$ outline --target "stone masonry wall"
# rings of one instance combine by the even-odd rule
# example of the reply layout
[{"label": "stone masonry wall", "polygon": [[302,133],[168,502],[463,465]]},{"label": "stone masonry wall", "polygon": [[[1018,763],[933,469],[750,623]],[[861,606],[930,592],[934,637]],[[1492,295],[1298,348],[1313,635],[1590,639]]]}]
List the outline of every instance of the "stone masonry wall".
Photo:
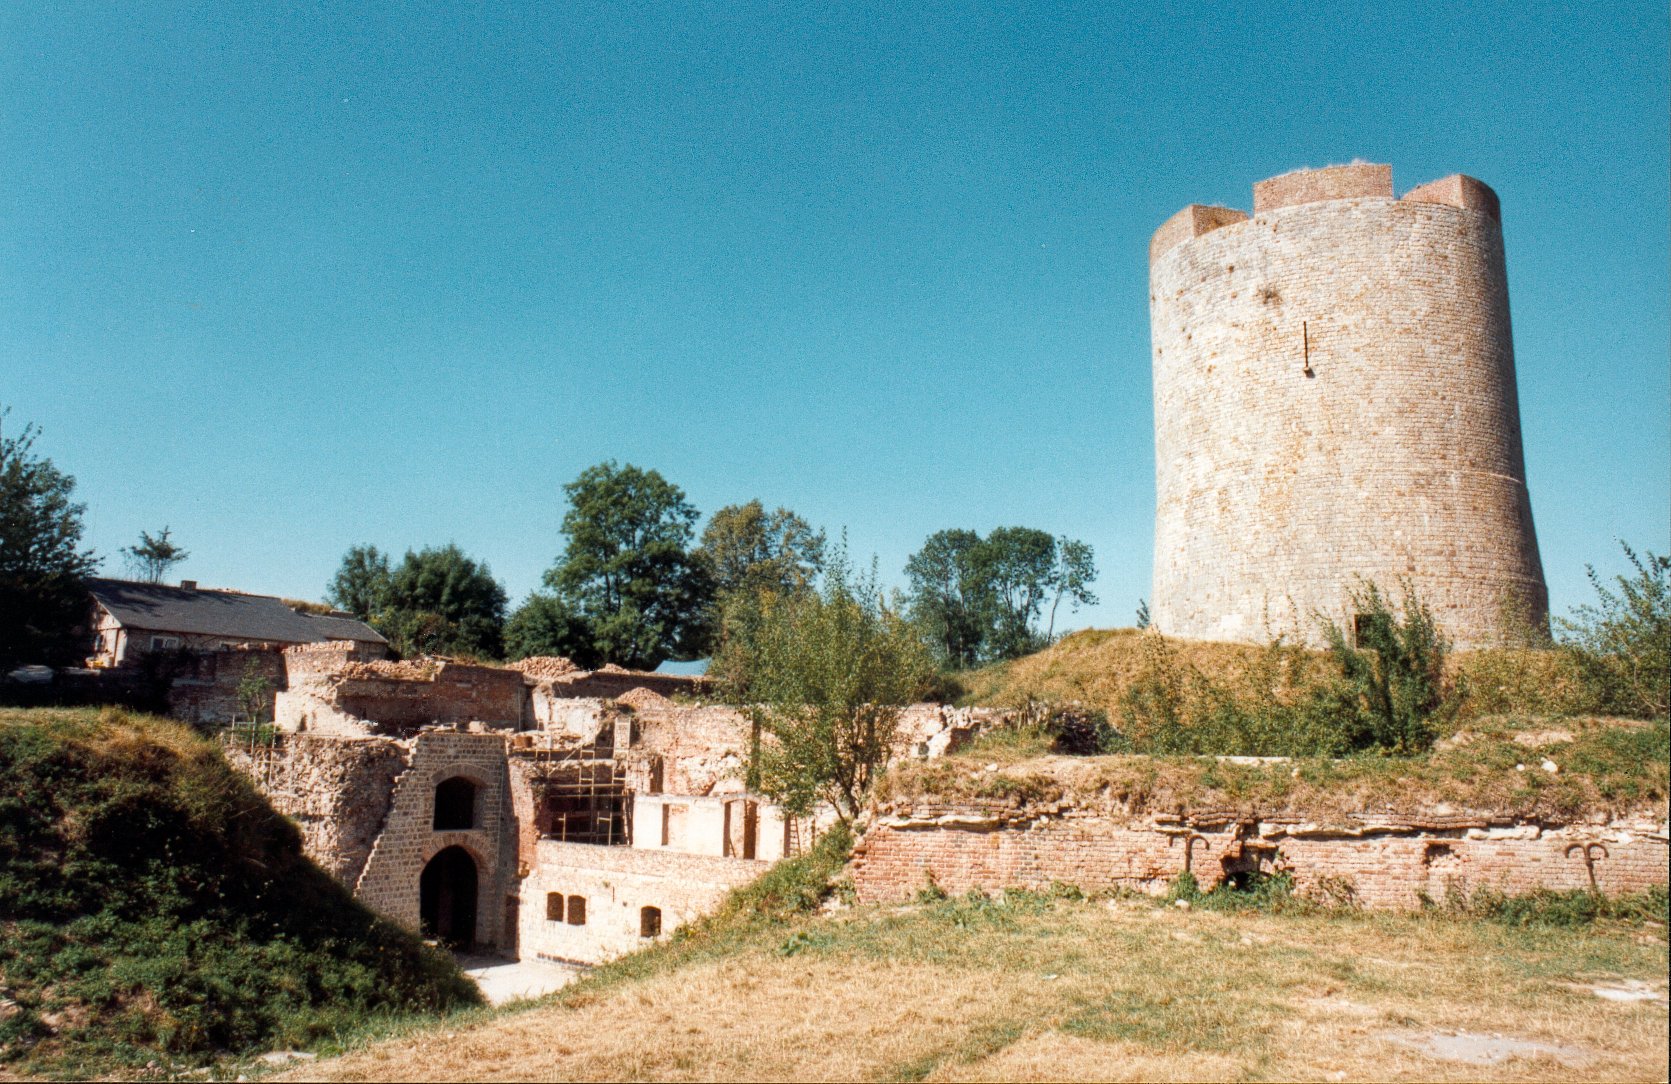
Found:
[{"label": "stone masonry wall", "polygon": [[1537,623],[1547,615],[1547,599],[1525,480],[1502,235],[1496,198],[1484,184],[1463,176],[1432,183],[1397,201],[1386,166],[1356,165],[1287,175],[1256,185],[1255,215],[1242,221],[1225,209],[1189,208],[1157,231],[1151,270],[1157,501],[1152,618],[1158,631],[1184,637],[1258,642],[1280,634],[1320,644],[1314,612],[1351,626],[1349,592],[1360,575],[1395,593],[1409,581],[1459,647],[1504,641],[1517,619]]},{"label": "stone masonry wall", "polygon": [[971,807],[922,810],[907,816],[883,817],[867,831],[856,850],[851,870],[861,901],[904,901],[932,880],[947,892],[994,891],[1009,887],[1040,889],[1058,881],[1086,891],[1120,889],[1161,892],[1182,872],[1191,871],[1204,890],[1238,872],[1287,870],[1301,894],[1351,900],[1371,908],[1415,908],[1424,896],[1441,900],[1450,892],[1489,888],[1516,895],[1539,889],[1598,889],[1610,894],[1667,884],[1667,824],[1650,813],[1599,824],[1548,824],[1460,817],[1366,819],[1349,828],[1308,825],[1294,821],[1195,823],[1180,821],[1128,821],[1116,817],[1072,812],[1014,823],[994,811]]},{"label": "stone masonry wall", "polygon": [[350,889],[358,882],[376,839],[384,827],[396,781],[406,771],[411,753],[409,744],[378,737],[344,739],[282,734],[269,745],[232,736],[222,739],[227,761],[252,779],[276,810],[292,819],[301,831],[307,855]]},{"label": "stone masonry wall", "polygon": [[[443,849],[455,845],[466,851],[476,863],[478,882],[476,942],[487,945],[505,945],[511,932],[505,928],[508,900],[518,868],[518,840],[513,819],[505,741],[500,735],[429,729],[415,736],[409,769],[396,782],[388,816],[357,885],[356,896],[368,906],[415,930],[420,924],[419,878],[428,862]],[[435,789],[442,781],[459,775],[478,785],[475,828],[458,831],[437,831],[433,827]]]}]

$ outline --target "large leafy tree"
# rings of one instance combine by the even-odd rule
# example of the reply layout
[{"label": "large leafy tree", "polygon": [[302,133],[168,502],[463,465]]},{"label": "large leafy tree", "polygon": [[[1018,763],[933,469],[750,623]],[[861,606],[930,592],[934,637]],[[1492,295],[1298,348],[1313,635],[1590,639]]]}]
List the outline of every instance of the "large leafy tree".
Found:
[{"label": "large leafy tree", "polygon": [[0,673],[18,663],[69,661],[84,650],[82,631],[87,619],[88,600],[83,580],[97,569],[94,552],[81,548],[84,505],[71,501],[75,479],[57,469],[49,459],[38,457],[32,449],[38,432],[31,424],[8,436],[5,426],[6,411],[0,411],[0,615]]},{"label": "large leafy tree", "polygon": [[567,540],[565,550],[543,579],[547,588],[584,626],[595,655],[606,661],[634,668],[652,669],[668,658],[692,658],[707,644],[712,583],[704,564],[691,549],[697,512],[680,489],[655,471],[608,462],[589,467],[564,488],[570,506],[561,526]]},{"label": "large leafy tree", "polygon": [[462,654],[496,658],[502,654],[507,594],[486,565],[467,556],[457,545],[408,550],[400,564],[391,568],[389,558],[372,545],[351,547],[327,589],[327,598],[338,607],[374,625],[400,654]]},{"label": "large leafy tree", "polygon": [[603,662],[593,642],[588,624],[560,598],[550,593],[534,592],[510,616],[505,629],[506,658],[520,659],[532,656],[563,656],[584,667],[593,667]]},{"label": "large leafy tree", "polygon": [[455,543],[440,547],[428,547],[416,553],[409,551],[390,575],[388,601],[381,630],[405,652],[410,648],[432,653],[465,653],[498,658],[502,653],[507,594],[485,565],[466,556]]},{"label": "large leafy tree", "polygon": [[751,756],[751,782],[792,814],[805,815],[827,802],[845,822],[857,816],[872,785],[886,766],[897,731],[900,708],[922,696],[933,674],[933,663],[915,628],[884,601],[874,575],[854,576],[840,550],[830,562],[819,590],[762,594],[759,619],[729,646],[747,658],[741,670],[749,676],[746,691],[727,686],[731,699],[748,703],[758,734]]},{"label": "large leafy tree", "polygon": [[985,574],[991,611],[985,632],[988,654],[996,658],[1015,658],[1039,649],[1048,642],[1035,626],[1043,604],[1052,591],[1056,564],[1055,539],[1044,531],[1022,527],[1002,527],[993,530],[979,549],[980,565]]},{"label": "large leafy tree", "polygon": [[350,548],[327,589],[326,598],[336,607],[366,621],[388,608],[392,574],[389,558],[374,545],[358,545]]},{"label": "large leafy tree", "polygon": [[698,552],[708,567],[716,596],[769,591],[784,594],[805,590],[812,584],[823,567],[826,541],[823,531],[814,529],[793,511],[780,507],[768,513],[758,499],[743,504],[727,506],[714,513],[702,534]]},{"label": "large leafy tree", "polygon": [[826,540],[823,531],[815,530],[795,513],[781,507],[768,513],[757,499],[744,504],[728,506],[715,513],[704,530],[698,554],[712,580],[715,591],[709,618],[711,675],[740,689],[747,685],[746,655],[731,648],[762,619],[763,609],[771,599],[810,591],[824,565]]},{"label": "large leafy tree", "polygon": [[[1053,636],[1055,617],[1064,600],[1073,609],[1097,601],[1089,588],[1096,575],[1091,547],[1083,542],[1024,527],[1000,527],[983,539],[976,531],[955,529],[936,532],[907,563],[909,609],[945,666],[957,669],[1022,655],[1047,645]],[[1040,628],[1048,602],[1048,625]]]},{"label": "large leafy tree", "polygon": [[906,571],[910,586],[908,594],[910,611],[944,664],[956,670],[978,664],[990,605],[979,534],[973,530],[947,529],[929,536],[922,549],[907,560]]}]

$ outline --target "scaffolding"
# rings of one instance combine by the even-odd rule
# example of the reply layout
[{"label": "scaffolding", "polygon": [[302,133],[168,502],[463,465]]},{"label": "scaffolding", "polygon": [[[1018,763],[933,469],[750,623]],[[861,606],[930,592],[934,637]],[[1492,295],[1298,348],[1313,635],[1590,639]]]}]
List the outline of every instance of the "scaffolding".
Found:
[{"label": "scaffolding", "polygon": [[546,744],[534,746],[529,755],[539,803],[535,816],[541,838],[564,842],[623,847],[631,844],[631,806],[624,763],[614,757],[613,743],[596,742],[568,750],[552,747],[548,735]]}]

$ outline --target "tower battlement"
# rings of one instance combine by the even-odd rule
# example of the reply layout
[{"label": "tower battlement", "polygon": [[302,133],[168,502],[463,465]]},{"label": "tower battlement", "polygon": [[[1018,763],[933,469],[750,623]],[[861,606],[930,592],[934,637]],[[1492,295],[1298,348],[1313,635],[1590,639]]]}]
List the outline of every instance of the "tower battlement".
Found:
[{"label": "tower battlement", "polygon": [[1394,593],[1408,582],[1460,646],[1501,642],[1522,622],[1536,625],[1547,618],[1547,598],[1525,481],[1499,202],[1489,185],[1461,174],[1424,184],[1395,199],[1390,166],[1358,163],[1284,174],[1253,185],[1253,212],[1190,204],[1157,229],[1150,247],[1157,488],[1153,622],[1162,632],[1196,638],[1260,641],[1279,634],[1318,643],[1318,616],[1352,627],[1351,593],[1360,576]]},{"label": "tower battlement", "polygon": [[[1357,163],[1292,171],[1253,184],[1253,217],[1300,205],[1346,199],[1395,199],[1390,165]],[[1400,198],[1405,202],[1434,204],[1483,213],[1500,223],[1500,204],[1496,193],[1483,182],[1463,174],[1455,174],[1413,188]],[[1249,213],[1228,207],[1190,204],[1168,219],[1153,235],[1150,244],[1150,263],[1174,246],[1217,229],[1249,220]]]}]

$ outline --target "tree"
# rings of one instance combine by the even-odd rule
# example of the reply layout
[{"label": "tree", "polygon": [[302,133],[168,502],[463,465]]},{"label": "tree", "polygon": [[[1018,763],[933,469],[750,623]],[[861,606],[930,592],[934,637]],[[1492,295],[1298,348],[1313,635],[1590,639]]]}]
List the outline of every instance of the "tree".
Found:
[{"label": "tree", "polygon": [[591,638],[588,624],[555,595],[537,592],[532,594],[511,614],[505,629],[506,657],[513,660],[536,656],[560,656],[569,658],[579,666],[591,668],[601,663]]},{"label": "tree", "polygon": [[[1097,602],[1089,587],[1097,574],[1090,545],[1023,526],[994,529],[984,540],[972,530],[945,530],[932,535],[906,565],[910,612],[924,630],[944,666],[956,669],[1019,656],[1038,649],[1053,639],[1055,618],[1063,600],[1072,608]],[[1048,626],[1042,629],[1038,626],[1047,600],[1050,604]]]},{"label": "tree", "polygon": [[408,552],[390,576],[386,608],[372,622],[402,653],[471,654],[495,658],[501,656],[507,597],[505,590],[492,576],[488,567],[466,556],[455,544]]},{"label": "tree", "polygon": [[570,504],[561,528],[568,541],[562,553],[543,581],[584,625],[597,656],[630,668],[653,669],[668,658],[690,658],[707,645],[712,584],[703,562],[690,549],[697,513],[680,489],[656,472],[610,461],[588,468],[564,488]]},{"label": "tree", "polygon": [[[871,787],[885,767],[895,740],[900,708],[920,697],[934,674],[932,661],[915,628],[883,600],[874,575],[854,577],[842,552],[837,552],[825,573],[821,589],[787,594],[763,593],[760,619],[734,648],[747,655],[749,709],[759,734],[751,759],[751,775],[763,793],[781,802],[790,814],[805,816],[821,802],[832,805],[841,821],[850,822],[858,814]],[[734,701],[741,701],[736,689],[727,689]]]},{"label": "tree", "polygon": [[826,538],[793,512],[781,507],[768,514],[757,499],[744,504],[728,506],[715,513],[703,533],[697,556],[702,560],[715,590],[708,620],[710,664],[709,674],[740,689],[747,686],[746,656],[731,649],[732,642],[750,635],[750,629],[760,620],[764,601],[769,597],[791,595],[811,590],[824,564]]},{"label": "tree", "polygon": [[326,598],[336,607],[366,622],[389,607],[391,584],[390,559],[374,545],[350,547],[327,589]]},{"label": "tree", "polygon": [[161,583],[169,569],[189,558],[190,554],[171,540],[169,527],[165,526],[157,536],[142,530],[139,544],[120,549],[130,570],[142,581],[150,583]]},{"label": "tree", "polygon": [[1592,566],[1585,567],[1598,602],[1577,607],[1571,618],[1558,621],[1567,641],[1566,648],[1575,654],[1599,709],[1639,718],[1664,718],[1671,713],[1671,596],[1671,556],[1645,551],[1639,555],[1630,545],[1619,542],[1635,574],[1615,576],[1616,590],[1605,585]]},{"label": "tree", "polygon": [[1046,532],[1024,527],[994,528],[979,550],[980,566],[984,569],[993,610],[988,626],[988,650],[990,657],[1001,659],[1018,657],[1039,649],[1047,643],[1034,627],[1044,602],[1052,589],[1056,564],[1056,540]]},{"label": "tree", "polygon": [[974,667],[979,661],[990,604],[979,535],[971,530],[949,529],[931,535],[907,563],[909,610],[938,654],[943,665],[953,670]]},{"label": "tree", "polygon": [[789,594],[810,587],[823,567],[826,541],[824,532],[815,530],[793,511],[780,507],[767,514],[758,498],[742,505],[731,505],[716,511],[703,531],[698,552],[707,565],[716,596],[722,597],[741,592],[753,593],[766,590]]},{"label": "tree", "polygon": [[0,409],[0,615],[0,674],[21,662],[57,663],[71,660],[85,649],[78,634],[86,622],[89,603],[83,580],[97,569],[95,553],[81,548],[84,505],[70,501],[75,479],[32,451],[38,430],[27,424],[17,436],[8,436],[3,425],[8,411]]},{"label": "tree", "polygon": [[[1080,605],[1096,605],[1098,600],[1089,585],[1096,579],[1093,551],[1088,544],[1062,536],[1056,540],[1056,557],[1050,585],[1054,593],[1045,639],[1047,643],[1054,641],[1054,624],[1058,608],[1064,599],[1069,602],[1071,611],[1076,612]],[[1146,603],[1142,609],[1146,615]]]}]

